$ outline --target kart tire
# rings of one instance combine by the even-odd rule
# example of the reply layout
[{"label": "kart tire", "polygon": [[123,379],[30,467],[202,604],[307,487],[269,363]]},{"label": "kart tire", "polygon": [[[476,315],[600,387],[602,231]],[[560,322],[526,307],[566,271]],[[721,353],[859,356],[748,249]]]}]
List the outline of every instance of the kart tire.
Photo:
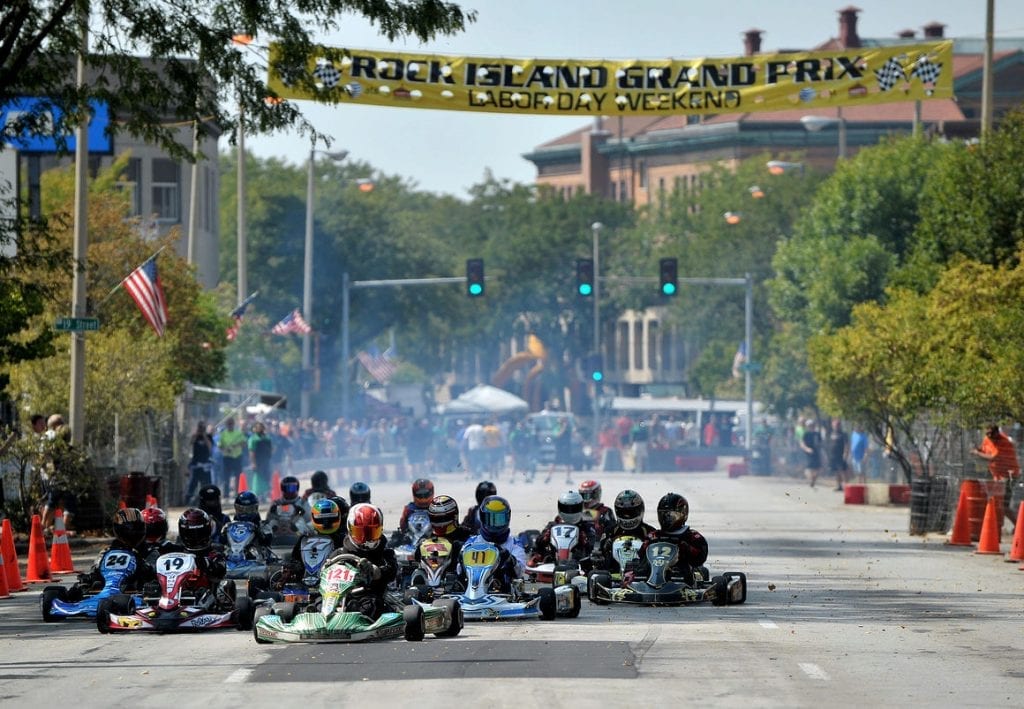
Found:
[{"label": "kart tire", "polygon": [[271,641],[263,639],[258,636],[256,626],[260,618],[273,613],[272,609],[266,606],[260,606],[255,609],[253,617],[252,630],[255,641],[260,644],[270,644]]},{"label": "kart tire", "polygon": [[555,619],[557,611],[557,602],[554,589],[550,587],[543,587],[538,590],[539,602],[538,606],[541,613],[541,619],[548,621]]},{"label": "kart tire", "polygon": [[732,578],[738,578],[742,593],[740,599],[736,601],[730,601],[730,604],[736,604],[736,605],[745,603],[747,595],[747,582],[745,574],[741,572],[725,572],[723,575],[727,582]]},{"label": "kart tire", "polygon": [[97,609],[96,622],[98,631],[102,634],[109,634],[111,631],[109,626],[110,622],[111,605],[112,599],[108,598],[100,601]]},{"label": "kart tire", "polygon": [[264,573],[251,576],[247,581],[247,585],[246,589],[247,595],[251,598],[259,598],[261,593],[265,593],[269,591],[270,585],[269,575],[265,572]]},{"label": "kart tire", "polygon": [[594,586],[598,584],[607,588],[611,587],[612,580],[610,573],[604,572],[595,572],[588,578],[588,597],[591,602],[598,605],[608,605],[610,602],[597,596],[594,591]]},{"label": "kart tire", "polygon": [[570,610],[565,617],[572,618],[578,617],[581,611],[582,606],[581,595],[578,588],[572,586],[572,605]]},{"label": "kart tire", "polygon": [[405,626],[404,631],[404,636],[407,641],[415,642],[422,641],[425,636],[424,609],[421,606],[414,604],[405,607],[402,613]]},{"label": "kart tire", "polygon": [[235,607],[235,617],[237,630],[242,631],[246,631],[251,630],[253,626],[254,608],[254,602],[249,598],[244,596],[236,598]]},{"label": "kart tire", "polygon": [[134,602],[131,596],[124,594],[114,594],[110,599],[110,612],[120,615],[125,615],[133,613],[135,609]]},{"label": "kart tire", "polygon": [[450,598],[435,600],[432,604],[437,607],[447,607],[452,620],[449,628],[441,632],[435,633],[435,637],[455,637],[459,635],[464,626],[464,616],[463,611],[458,599]]},{"label": "kart tire", "polygon": [[716,576],[711,579],[713,593],[712,606],[725,606],[728,602],[727,592],[728,584],[728,579],[724,576]]},{"label": "kart tire", "polygon": [[295,603],[291,602],[280,602],[273,605],[273,613],[277,615],[285,622],[290,622],[294,619],[296,611]]},{"label": "kart tire", "polygon": [[40,603],[41,607],[42,618],[44,622],[59,622],[63,620],[63,616],[56,615],[51,613],[54,600],[66,600],[66,589],[62,586],[47,586],[41,595],[41,599]]}]

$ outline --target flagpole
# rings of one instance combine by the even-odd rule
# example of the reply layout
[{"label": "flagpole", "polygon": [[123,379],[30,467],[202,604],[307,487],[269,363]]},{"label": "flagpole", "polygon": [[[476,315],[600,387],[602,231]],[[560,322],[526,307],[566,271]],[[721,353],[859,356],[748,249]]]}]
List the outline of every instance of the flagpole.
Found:
[{"label": "flagpole", "polygon": [[[135,268],[116,285],[111,290],[93,309],[94,313],[98,311],[102,305],[114,295],[121,287],[124,283],[139,267]],[[167,248],[167,245],[164,245],[151,256],[145,260],[140,265],[144,264],[158,256],[161,252]]]}]

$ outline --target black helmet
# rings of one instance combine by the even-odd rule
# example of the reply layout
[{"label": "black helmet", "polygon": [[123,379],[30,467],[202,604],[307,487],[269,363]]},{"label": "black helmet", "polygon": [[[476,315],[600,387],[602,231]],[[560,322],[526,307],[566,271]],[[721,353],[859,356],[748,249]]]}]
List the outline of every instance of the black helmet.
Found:
[{"label": "black helmet", "polygon": [[660,499],[657,508],[658,519],[661,530],[668,532],[677,531],[685,525],[688,518],[689,508],[688,501],[682,495],[675,493],[668,493]]},{"label": "black helmet", "polygon": [[113,519],[113,528],[114,536],[122,543],[133,548],[144,540],[146,532],[146,525],[141,513],[137,508],[126,508],[117,510]]},{"label": "black helmet", "polygon": [[179,540],[187,551],[200,551],[210,547],[213,529],[213,524],[208,514],[203,510],[196,508],[188,508],[180,517],[178,523]]},{"label": "black helmet", "polygon": [[300,484],[297,478],[289,475],[280,480],[280,487],[282,495],[285,500],[292,500],[298,497]]},{"label": "black helmet", "polygon": [[490,481],[482,481],[477,485],[475,495],[478,506],[487,497],[497,495],[497,491],[495,483]]},{"label": "black helmet", "polygon": [[342,496],[336,496],[329,498],[337,504],[339,509],[339,514],[343,525],[345,524],[350,508],[349,501]]},{"label": "black helmet", "polygon": [[616,497],[614,503],[614,510],[619,524],[623,529],[632,530],[638,528],[643,520],[644,508],[644,502],[641,496],[634,490],[627,489],[619,493]]},{"label": "black helmet", "polygon": [[315,490],[325,490],[329,488],[329,481],[327,473],[321,470],[317,470],[311,477],[311,487]]},{"label": "black helmet", "polygon": [[234,504],[236,520],[245,521],[258,521],[259,517],[259,501],[257,496],[252,491],[244,491],[236,497]]},{"label": "black helmet", "polygon": [[221,505],[221,491],[218,486],[211,484],[200,489],[199,494],[199,508],[211,515],[220,515],[222,510]]},{"label": "black helmet", "polygon": [[368,484],[360,481],[352,484],[349,490],[349,500],[352,506],[361,503],[369,503],[371,500],[371,490]]},{"label": "black helmet", "polygon": [[459,509],[455,499],[447,495],[438,495],[432,499],[427,509],[434,534],[445,537],[457,528],[459,517]]}]

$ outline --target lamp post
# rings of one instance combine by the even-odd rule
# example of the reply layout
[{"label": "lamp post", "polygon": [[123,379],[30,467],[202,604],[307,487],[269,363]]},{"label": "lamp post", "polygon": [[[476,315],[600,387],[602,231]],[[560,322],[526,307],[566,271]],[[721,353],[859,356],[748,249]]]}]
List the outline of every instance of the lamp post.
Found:
[{"label": "lamp post", "polygon": [[842,107],[837,107],[837,117],[833,118],[809,115],[803,116],[800,120],[806,130],[813,132],[818,132],[827,127],[836,126],[838,129],[838,157],[841,161],[846,158],[847,150],[847,124],[842,112]]},{"label": "lamp post", "polygon": [[[303,290],[303,316],[308,323],[312,321],[312,291],[314,244],[313,240],[314,188],[315,156],[319,152],[335,161],[342,161],[347,155],[348,151],[321,151],[311,148],[308,161],[306,203]],[[304,418],[309,417],[311,378],[311,333],[307,332],[303,334],[302,351],[302,381],[300,407],[300,415]]]},{"label": "lamp post", "polygon": [[[600,321],[599,317],[600,289],[599,247],[600,233],[603,227],[602,222],[593,222],[592,227],[592,255],[594,271],[593,284],[593,347],[595,356],[599,358],[602,374],[604,371],[604,364],[601,350]],[[595,456],[599,450],[600,420],[600,409],[599,394],[603,382],[594,381],[594,395],[592,400],[593,414],[593,449]]]}]

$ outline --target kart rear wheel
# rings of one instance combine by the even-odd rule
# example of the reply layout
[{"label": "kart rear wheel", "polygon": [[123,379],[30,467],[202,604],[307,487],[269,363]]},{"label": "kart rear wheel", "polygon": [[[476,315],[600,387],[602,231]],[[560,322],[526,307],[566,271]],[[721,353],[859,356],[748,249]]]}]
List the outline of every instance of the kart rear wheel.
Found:
[{"label": "kart rear wheel", "polygon": [[281,602],[273,604],[273,613],[277,615],[285,622],[291,622],[294,618],[296,612],[295,603],[291,602]]},{"label": "kart rear wheel", "polygon": [[260,606],[255,609],[252,626],[252,630],[255,641],[260,644],[268,644],[271,642],[259,637],[256,626],[260,618],[273,613],[272,609],[266,606]]},{"label": "kart rear wheel", "polygon": [[44,590],[41,596],[41,608],[42,618],[44,622],[59,622],[63,620],[63,616],[55,615],[51,613],[54,600],[66,601],[66,589],[62,586],[47,586]]},{"label": "kart rear wheel", "polygon": [[110,621],[111,605],[112,599],[108,598],[100,601],[97,610],[96,622],[98,631],[102,634],[107,634],[111,632],[109,627]]},{"label": "kart rear wheel", "polygon": [[557,610],[557,602],[554,589],[550,587],[543,587],[538,590],[539,602],[539,607],[541,614],[541,619],[548,621],[555,619]]},{"label": "kart rear wheel", "polygon": [[455,637],[459,635],[464,626],[464,615],[461,605],[457,599],[451,598],[435,600],[432,604],[437,607],[447,607],[451,621],[451,625],[444,631],[435,633],[435,637]]},{"label": "kart rear wheel", "polygon": [[246,589],[247,595],[251,598],[260,598],[260,594],[268,592],[270,588],[270,581],[268,572],[261,574],[254,574],[248,578]]},{"label": "kart rear wheel", "polygon": [[402,613],[405,626],[404,631],[404,636],[407,641],[417,642],[423,640],[425,636],[424,612],[421,606],[414,604],[405,607]]},{"label": "kart rear wheel", "polygon": [[596,572],[589,577],[588,582],[588,597],[591,602],[598,605],[606,605],[610,602],[605,599],[598,597],[595,591],[595,586],[600,585],[606,588],[610,588],[612,581],[610,573],[604,572]]},{"label": "kart rear wheel", "polygon": [[253,625],[254,607],[253,600],[245,596],[236,598],[235,607],[235,618],[238,631],[244,631],[251,630]]},{"label": "kart rear wheel", "polygon": [[716,576],[712,578],[712,589],[714,594],[712,600],[713,606],[725,606],[728,602],[728,579],[724,576]]},{"label": "kart rear wheel", "polygon": [[575,618],[580,615],[582,604],[580,590],[573,585],[571,594],[572,598],[572,605],[570,610],[565,616],[569,618]]}]

